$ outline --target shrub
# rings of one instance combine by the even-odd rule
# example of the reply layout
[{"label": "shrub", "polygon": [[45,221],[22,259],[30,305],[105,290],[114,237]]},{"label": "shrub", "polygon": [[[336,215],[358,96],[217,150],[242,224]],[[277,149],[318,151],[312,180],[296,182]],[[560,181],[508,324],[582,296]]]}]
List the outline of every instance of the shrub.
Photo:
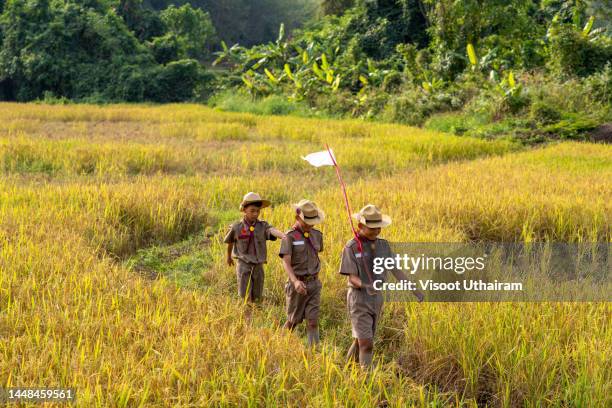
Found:
[{"label": "shrub", "polygon": [[476,114],[465,112],[451,112],[432,115],[425,123],[424,127],[428,129],[461,135],[487,123],[489,119],[486,115]]},{"label": "shrub", "polygon": [[383,81],[382,88],[386,92],[391,93],[398,90],[401,86],[403,82],[402,75],[396,71],[392,71],[385,76]]},{"label": "shrub", "polygon": [[590,75],[602,69],[612,58],[612,39],[606,36],[592,38],[588,35],[578,30],[570,24],[555,25],[550,31],[549,59],[549,67],[555,72],[562,75],[567,76],[577,75],[582,77]]},{"label": "shrub", "polygon": [[267,115],[287,115],[295,112],[298,107],[293,103],[289,101],[286,97],[278,95],[271,95],[262,99],[260,105],[261,113]]},{"label": "shrub", "polygon": [[592,75],[585,79],[584,83],[588,93],[592,96],[594,100],[603,103],[608,104],[612,104],[612,67],[611,63],[608,63],[603,70]]},{"label": "shrub", "polygon": [[208,105],[224,111],[251,113],[262,115],[281,115],[312,116],[316,115],[305,104],[289,100],[285,97],[281,95],[270,95],[266,97],[258,99],[254,98],[243,91],[225,91],[212,96],[208,101]]},{"label": "shrub", "polygon": [[197,60],[187,59],[172,62],[156,70],[155,81],[155,86],[151,91],[153,92],[147,94],[147,99],[163,102],[176,102],[190,100],[196,96],[196,90],[203,78],[203,70]]},{"label": "shrub", "polygon": [[539,101],[532,104],[530,110],[529,116],[531,120],[540,124],[549,124],[557,122],[561,119],[561,113],[553,106],[540,101]]},{"label": "shrub", "polygon": [[42,103],[52,105],[65,105],[70,104],[73,102],[71,100],[65,97],[59,97],[55,95],[52,91],[45,91],[43,94]]},{"label": "shrub", "polygon": [[161,64],[165,64],[171,61],[179,59],[180,49],[180,45],[177,36],[174,34],[170,33],[163,36],[154,38],[149,42],[147,44],[157,62]]},{"label": "shrub", "polygon": [[405,95],[403,95],[391,99],[384,109],[382,115],[384,120],[390,122],[396,122],[415,126],[419,126],[423,124],[425,120],[425,115],[420,107],[413,97]]},{"label": "shrub", "polygon": [[593,129],[598,125],[596,121],[586,118],[572,117],[560,121],[554,124],[545,127],[541,130],[547,134],[562,139],[584,139],[586,132],[587,132]]}]

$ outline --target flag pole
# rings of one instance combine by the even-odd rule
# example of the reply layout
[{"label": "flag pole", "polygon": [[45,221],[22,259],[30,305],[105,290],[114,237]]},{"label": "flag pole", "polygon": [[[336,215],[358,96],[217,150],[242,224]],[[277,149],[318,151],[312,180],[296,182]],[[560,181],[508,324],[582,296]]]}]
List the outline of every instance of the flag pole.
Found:
[{"label": "flag pole", "polygon": [[345,206],[349,220],[352,232],[357,242],[359,251],[363,264],[365,270],[371,283],[375,282],[371,274],[363,256],[363,248],[361,240],[355,228],[352,217],[352,213],[349,202],[345,184],[342,178],[340,169],[327,143],[326,142],[325,146],[332,161],[342,190],[345,202]]}]

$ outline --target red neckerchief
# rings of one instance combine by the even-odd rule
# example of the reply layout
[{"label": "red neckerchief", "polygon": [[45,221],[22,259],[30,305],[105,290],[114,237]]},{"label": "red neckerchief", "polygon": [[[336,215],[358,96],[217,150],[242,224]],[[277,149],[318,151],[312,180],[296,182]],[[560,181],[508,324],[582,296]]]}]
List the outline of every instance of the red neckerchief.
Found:
[{"label": "red neckerchief", "polygon": [[373,256],[375,252],[375,244],[377,239],[371,240],[367,238],[364,236],[360,235],[359,237],[363,244],[366,245],[370,244],[370,251],[367,251]]},{"label": "red neckerchief", "polygon": [[310,239],[310,231],[308,234],[309,236],[305,236],[305,232],[304,232],[299,224],[299,223],[296,222],[293,227],[293,229],[301,233],[304,239],[305,238],[306,239],[313,251],[313,252],[318,259],[318,252],[314,246],[311,240]]},{"label": "red neckerchief", "polygon": [[[245,217],[244,219],[243,217],[243,224],[245,225],[246,229],[249,233],[249,240],[247,246],[247,253],[248,255],[250,249],[251,243],[253,243],[254,253],[255,256],[257,256],[257,252],[256,247],[254,240],[255,226],[257,222],[257,219],[253,224],[249,224]],[[253,230],[250,230],[252,226]]]}]

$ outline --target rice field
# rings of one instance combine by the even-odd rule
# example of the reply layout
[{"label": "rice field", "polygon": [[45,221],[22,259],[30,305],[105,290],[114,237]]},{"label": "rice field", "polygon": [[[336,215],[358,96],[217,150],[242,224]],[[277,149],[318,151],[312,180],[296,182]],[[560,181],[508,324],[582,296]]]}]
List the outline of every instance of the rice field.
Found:
[{"label": "rice field", "polygon": [[[1,103],[0,116],[0,386],[75,386],[78,407],[223,406],[493,406],[505,407],[534,406],[603,407],[612,405],[612,309],[609,303],[463,303],[387,304],[375,347],[376,368],[370,373],[345,362],[344,354],[351,340],[345,302],[346,281],[337,274],[342,246],[351,237],[334,170],[310,167],[299,157],[331,145],[341,166],[354,209],[372,201],[395,220],[382,236],[392,241],[459,242],[471,240],[524,241],[612,242],[612,149],[609,145],[565,142],[527,150],[508,141],[484,141],[396,125],[223,113],[195,105],[163,105],[58,106]],[[283,231],[292,225],[290,204],[306,197],[317,202],[328,216],[321,228],[325,238],[320,350],[307,349],[302,331],[288,333],[280,328],[284,320],[284,272],[276,255],[280,243],[270,242],[263,304],[251,308],[236,297],[235,271],[224,263],[223,233],[230,222],[239,219],[238,204],[247,191],[256,191],[275,203],[264,211],[261,217]]]}]

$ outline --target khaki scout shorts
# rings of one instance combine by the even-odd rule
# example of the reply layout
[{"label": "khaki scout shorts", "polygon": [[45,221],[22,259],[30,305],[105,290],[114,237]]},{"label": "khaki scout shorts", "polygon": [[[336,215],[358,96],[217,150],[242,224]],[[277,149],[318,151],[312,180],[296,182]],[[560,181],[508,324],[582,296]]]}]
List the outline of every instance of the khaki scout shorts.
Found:
[{"label": "khaki scout shorts", "polygon": [[362,339],[373,339],[381,314],[383,302],[383,298],[382,294],[370,295],[364,290],[349,288],[347,295],[348,312],[352,327],[352,334],[353,338]]},{"label": "khaki scout shorts", "polygon": [[295,325],[301,323],[304,319],[311,320],[318,320],[320,305],[320,299],[322,284],[319,278],[308,282],[305,282],[307,293],[306,295],[299,294],[295,289],[292,283],[288,281],[285,286],[286,306],[287,317],[289,321]]},{"label": "khaki scout shorts", "polygon": [[244,299],[248,295],[249,300],[256,301],[262,297],[264,285],[264,273],[263,264],[258,264],[246,263],[236,259],[236,266],[238,290],[239,296]]}]

